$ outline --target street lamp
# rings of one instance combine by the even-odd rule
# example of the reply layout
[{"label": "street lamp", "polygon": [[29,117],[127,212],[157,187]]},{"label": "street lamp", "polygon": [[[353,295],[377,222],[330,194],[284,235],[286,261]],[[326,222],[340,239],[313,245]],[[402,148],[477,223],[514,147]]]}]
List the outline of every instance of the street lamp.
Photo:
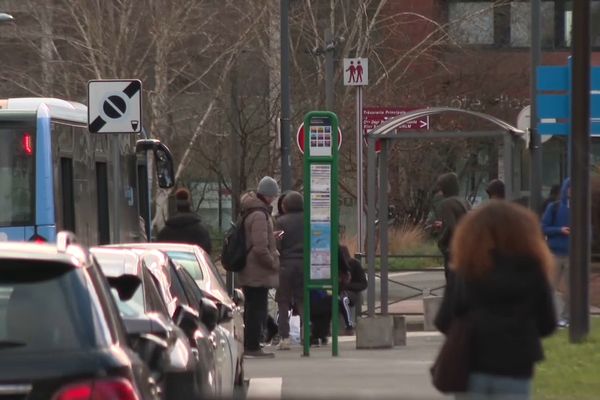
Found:
[{"label": "street lamp", "polygon": [[7,22],[15,20],[13,19],[15,18],[11,15],[6,13],[0,13],[0,22]]}]

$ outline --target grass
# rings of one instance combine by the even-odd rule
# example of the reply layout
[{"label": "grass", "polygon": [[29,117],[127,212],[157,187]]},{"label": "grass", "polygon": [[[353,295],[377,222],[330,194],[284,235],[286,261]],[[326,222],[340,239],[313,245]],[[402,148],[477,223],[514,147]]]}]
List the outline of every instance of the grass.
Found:
[{"label": "grass", "polygon": [[[443,259],[435,243],[427,239],[427,235],[420,226],[405,225],[400,227],[390,229],[388,233],[388,262],[389,272],[437,267],[442,267]],[[352,254],[355,254],[356,244],[356,237],[350,237],[342,241],[348,247]],[[376,258],[376,269],[380,270],[381,264],[379,255]],[[366,259],[361,261],[366,268]],[[402,256],[418,256],[416,257],[400,257]]]},{"label": "grass", "polygon": [[575,400],[588,400],[600,398],[600,318],[593,318],[589,337],[582,344],[570,344],[568,338],[568,330],[562,330],[552,337],[544,341],[544,348],[546,356],[546,360],[538,365],[534,381],[534,400],[560,400],[564,399]]}]

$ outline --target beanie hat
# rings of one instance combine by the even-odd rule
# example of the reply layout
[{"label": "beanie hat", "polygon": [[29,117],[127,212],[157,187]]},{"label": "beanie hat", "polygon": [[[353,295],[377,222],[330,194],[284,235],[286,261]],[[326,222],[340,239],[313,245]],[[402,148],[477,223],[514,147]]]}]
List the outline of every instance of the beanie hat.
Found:
[{"label": "beanie hat", "polygon": [[271,197],[276,197],[279,192],[279,188],[277,182],[273,178],[269,176],[264,176],[260,181],[257,188],[257,193],[264,196]]},{"label": "beanie hat", "polygon": [[188,189],[184,188],[179,188],[175,193],[176,204],[177,210],[181,211],[185,211],[191,209],[191,195]]}]

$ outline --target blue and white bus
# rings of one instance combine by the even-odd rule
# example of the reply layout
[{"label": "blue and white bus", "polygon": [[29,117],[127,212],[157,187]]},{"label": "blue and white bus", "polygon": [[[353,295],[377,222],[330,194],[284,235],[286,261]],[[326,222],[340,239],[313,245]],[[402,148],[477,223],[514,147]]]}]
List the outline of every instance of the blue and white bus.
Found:
[{"label": "blue and white bus", "polygon": [[144,154],[136,152],[136,135],[90,134],[87,127],[87,108],[83,104],[50,98],[15,98],[0,101],[0,240],[34,241],[55,241],[56,233],[61,230],[73,231],[82,243],[89,245],[141,240],[143,236],[139,216],[148,216],[148,205],[147,174]]}]

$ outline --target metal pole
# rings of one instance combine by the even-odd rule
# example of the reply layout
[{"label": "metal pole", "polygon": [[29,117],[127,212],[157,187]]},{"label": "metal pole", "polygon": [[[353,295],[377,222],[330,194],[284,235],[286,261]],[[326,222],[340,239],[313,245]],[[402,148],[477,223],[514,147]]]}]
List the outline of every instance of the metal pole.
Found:
[{"label": "metal pole", "polygon": [[[231,221],[236,221],[238,213],[238,206],[241,194],[240,179],[240,173],[239,154],[241,154],[240,133],[240,122],[238,116],[238,78],[237,59],[236,59],[231,72],[231,81],[230,106],[232,114],[230,118],[232,127],[231,132],[230,152],[231,156],[230,163],[231,195]],[[229,294],[232,295],[235,287],[234,276],[233,272],[227,270],[226,277],[226,287]]]},{"label": "metal pole", "polygon": [[506,199],[511,200],[513,199],[514,175],[513,169],[514,159],[514,150],[513,139],[511,135],[508,133],[505,134],[503,139],[504,143],[503,150],[504,148],[503,161],[504,175],[505,191]]},{"label": "metal pole", "polygon": [[[151,170],[152,165],[150,163],[151,157],[148,156],[148,151],[146,151],[145,154],[146,175],[147,187],[147,212],[145,224],[147,242],[152,242],[152,196],[153,174]],[[142,128],[142,132],[144,139],[149,139],[147,132],[143,126]]]},{"label": "metal pole", "polygon": [[530,95],[531,99],[530,114],[530,154],[531,158],[530,171],[530,208],[536,212],[540,209],[542,202],[542,198],[541,194],[542,188],[542,171],[543,167],[542,158],[542,149],[541,136],[537,129],[537,102],[536,98],[537,68],[540,63],[541,55],[541,36],[540,32],[541,20],[541,0],[531,0],[531,66]]},{"label": "metal pole", "polygon": [[334,53],[335,47],[333,41],[333,36],[330,28],[326,28],[324,32],[325,54],[325,78],[326,110],[333,112],[334,104]]},{"label": "metal pole", "polygon": [[363,139],[362,116],[363,110],[362,87],[358,85],[356,95],[356,147],[357,189],[356,193],[357,215],[357,246],[356,248],[358,253],[364,254],[364,246],[363,233],[364,225],[363,221],[364,199],[363,176]]},{"label": "metal pole", "polygon": [[375,139],[371,137],[368,138],[367,159],[367,180],[368,184],[367,215],[367,254],[368,276],[367,299],[369,317],[374,317],[375,313],[375,224],[375,216],[376,210],[375,206],[376,176],[376,168]]},{"label": "metal pole", "polygon": [[590,256],[590,189],[589,185],[590,149],[589,125],[590,119],[590,0],[574,0],[573,7],[573,30],[572,51],[573,55],[572,104],[572,131],[571,162],[572,166],[571,183],[572,187],[571,206],[570,277],[569,291],[570,295],[570,342],[583,342],[589,331],[589,278]]},{"label": "metal pole", "polygon": [[290,91],[289,68],[289,0],[281,0],[280,4],[281,12],[280,20],[281,60],[281,117],[280,121],[281,125],[281,186],[283,191],[292,189],[292,173],[291,152],[290,145],[291,141],[290,132]]},{"label": "metal pole", "polygon": [[382,149],[379,162],[380,166],[380,175],[379,183],[380,187],[379,196],[379,211],[380,239],[380,255],[381,283],[380,293],[381,315],[388,315],[388,189],[388,160],[389,140],[382,140]]}]

